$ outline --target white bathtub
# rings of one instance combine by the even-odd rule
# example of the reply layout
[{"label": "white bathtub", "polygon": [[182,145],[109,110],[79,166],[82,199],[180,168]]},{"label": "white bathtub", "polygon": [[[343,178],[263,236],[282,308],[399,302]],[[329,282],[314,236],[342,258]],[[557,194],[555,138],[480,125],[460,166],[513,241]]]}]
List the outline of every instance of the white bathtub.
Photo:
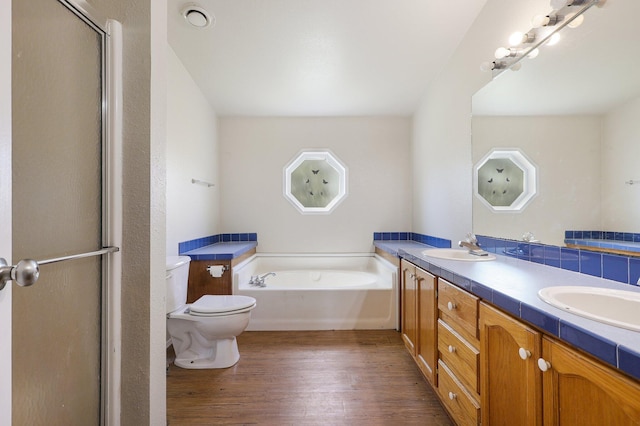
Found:
[{"label": "white bathtub", "polygon": [[[345,329],[398,329],[397,292],[397,268],[385,259],[373,254],[353,254],[325,255],[257,254],[233,268],[233,293],[254,297],[258,304],[253,310],[247,330],[322,330]],[[250,286],[249,282],[252,276],[260,276],[275,271],[275,276],[266,276],[265,287]]]}]

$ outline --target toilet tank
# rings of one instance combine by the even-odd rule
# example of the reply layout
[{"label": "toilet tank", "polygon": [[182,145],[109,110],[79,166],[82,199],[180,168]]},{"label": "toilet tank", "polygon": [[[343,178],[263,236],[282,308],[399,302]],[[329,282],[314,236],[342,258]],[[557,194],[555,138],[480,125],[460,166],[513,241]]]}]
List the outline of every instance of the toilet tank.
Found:
[{"label": "toilet tank", "polygon": [[186,256],[167,256],[166,263],[166,314],[174,311],[186,303],[187,299],[187,292],[190,257]]}]

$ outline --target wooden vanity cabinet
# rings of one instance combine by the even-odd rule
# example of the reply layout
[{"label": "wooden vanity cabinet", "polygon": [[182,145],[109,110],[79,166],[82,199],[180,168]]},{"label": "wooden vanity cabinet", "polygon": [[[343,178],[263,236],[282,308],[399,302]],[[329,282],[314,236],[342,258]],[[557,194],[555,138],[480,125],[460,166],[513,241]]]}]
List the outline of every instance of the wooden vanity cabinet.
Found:
[{"label": "wooden vanity cabinet", "polygon": [[480,403],[479,360],[478,319],[479,298],[438,277],[438,327],[437,331],[438,343],[438,392],[443,402],[456,422],[462,425],[480,425]]},{"label": "wooden vanity cabinet", "polygon": [[486,425],[511,425],[538,426],[542,424],[542,396],[541,391],[542,375],[537,365],[537,361],[541,354],[541,334],[510,316],[484,303],[480,303],[480,342],[482,423]]},{"label": "wooden vanity cabinet", "polygon": [[[193,260],[190,262],[188,283],[187,303],[192,303],[204,295],[232,295],[232,270],[234,266],[255,254],[256,250],[253,249],[238,257],[231,260]],[[222,265],[226,268],[221,277],[212,277],[207,268],[212,265]]]},{"label": "wooden vanity cabinet", "polygon": [[401,322],[402,336],[406,346],[412,355],[423,374],[431,384],[436,385],[436,354],[437,350],[436,331],[436,277],[409,262],[401,260],[401,286],[402,290],[401,294],[402,316]]},{"label": "wooden vanity cabinet", "polygon": [[571,425],[590,426],[613,425],[620,426],[640,425],[640,383],[604,364],[564,344],[542,334],[517,319],[481,302],[480,311],[482,424],[491,425]]},{"label": "wooden vanity cabinet", "polygon": [[519,319],[500,310],[441,278],[437,278],[403,259],[401,263],[401,328],[404,342],[427,379],[433,386],[446,409],[458,425],[509,425],[540,426],[544,425],[617,426],[640,425],[640,382],[528,325]]},{"label": "wooden vanity cabinet", "polygon": [[612,368],[602,363],[582,354],[563,344],[544,336],[542,342],[542,359],[540,363],[547,369],[542,375],[544,425],[617,426],[640,425],[640,383],[631,379]]}]

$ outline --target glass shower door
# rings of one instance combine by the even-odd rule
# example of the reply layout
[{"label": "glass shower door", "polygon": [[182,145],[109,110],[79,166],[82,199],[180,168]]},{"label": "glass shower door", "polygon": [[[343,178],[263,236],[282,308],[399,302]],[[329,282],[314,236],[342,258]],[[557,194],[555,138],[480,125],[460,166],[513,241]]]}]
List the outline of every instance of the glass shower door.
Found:
[{"label": "glass shower door", "polygon": [[[101,249],[103,239],[103,55],[104,41],[101,33],[61,2],[50,0],[33,0],[12,2],[12,105],[13,147],[12,173],[13,213],[13,259],[46,259]],[[39,282],[30,287],[13,289],[12,374],[12,398],[13,424],[46,425],[93,425],[101,422],[102,257],[94,256],[70,261],[41,265]]]}]

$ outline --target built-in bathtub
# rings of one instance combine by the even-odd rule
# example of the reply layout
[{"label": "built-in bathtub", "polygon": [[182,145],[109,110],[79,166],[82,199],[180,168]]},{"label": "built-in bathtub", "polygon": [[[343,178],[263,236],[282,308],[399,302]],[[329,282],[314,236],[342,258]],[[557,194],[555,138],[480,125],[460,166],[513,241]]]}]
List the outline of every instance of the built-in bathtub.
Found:
[{"label": "built-in bathtub", "polygon": [[[255,297],[258,305],[253,310],[247,330],[322,330],[345,329],[398,329],[397,267],[376,254],[363,254],[317,255],[283,254],[257,254],[233,268],[233,293]],[[250,284],[251,277],[264,275],[272,271],[276,274],[265,278],[263,288]]]}]

